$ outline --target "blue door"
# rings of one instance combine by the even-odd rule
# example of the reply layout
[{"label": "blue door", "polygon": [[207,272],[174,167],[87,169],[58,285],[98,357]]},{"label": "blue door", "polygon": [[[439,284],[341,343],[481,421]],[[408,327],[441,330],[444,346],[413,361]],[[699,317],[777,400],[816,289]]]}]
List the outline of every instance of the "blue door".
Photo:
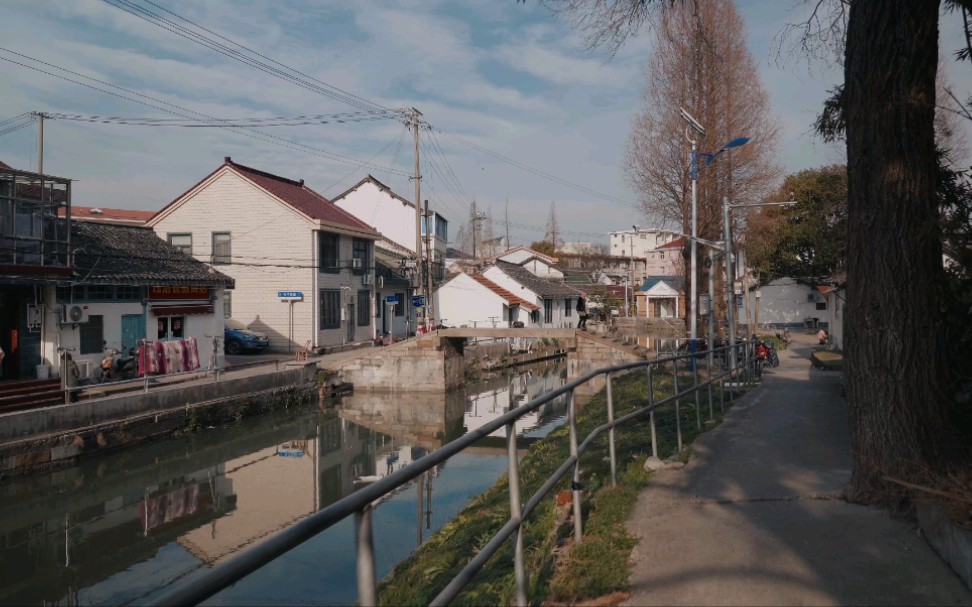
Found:
[{"label": "blue door", "polygon": [[143,315],[124,315],[121,317],[122,323],[122,336],[121,349],[124,354],[131,348],[137,348],[141,340],[145,338],[145,320]]}]

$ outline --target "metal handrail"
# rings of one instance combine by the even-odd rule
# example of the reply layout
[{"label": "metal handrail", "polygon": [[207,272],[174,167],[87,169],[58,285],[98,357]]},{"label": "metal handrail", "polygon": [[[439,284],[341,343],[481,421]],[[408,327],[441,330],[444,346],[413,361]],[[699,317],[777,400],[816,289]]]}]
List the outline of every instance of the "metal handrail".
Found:
[{"label": "metal handrail", "polygon": [[[596,369],[576,379],[500,416],[401,469],[363,488],[277,533],[264,542],[242,553],[202,575],[170,590],[149,604],[157,606],[198,604],[287,552],[350,516],[354,516],[355,524],[358,601],[359,605],[377,605],[377,589],[371,520],[371,513],[375,502],[505,426],[507,436],[511,517],[478,553],[432,601],[431,605],[445,605],[452,601],[507,539],[515,535],[514,561],[517,605],[526,605],[528,585],[522,536],[519,532],[525,520],[565,475],[573,469],[572,496],[575,540],[582,540],[580,457],[600,434],[608,429],[612,485],[616,485],[614,428],[644,415],[650,415],[652,454],[657,459],[654,411],[674,401],[677,413],[679,400],[694,392],[698,410],[698,390],[708,389],[710,416],[713,408],[711,383],[742,374],[748,383],[751,346],[745,342],[734,346],[745,351],[741,365],[712,374],[712,352],[732,348],[727,346],[699,353],[689,353]],[[519,467],[515,421],[562,396],[566,396],[570,437],[570,456],[521,507],[520,501]],[[574,390],[601,375],[607,377],[608,421],[594,429],[578,445],[576,433]],[[614,420],[611,375],[643,368],[648,372],[648,405]],[[674,394],[656,403],[653,392],[653,375],[656,368],[664,369],[670,363],[676,380]],[[695,380],[692,386],[680,391],[677,386],[678,363],[690,359]],[[708,379],[700,385],[697,370],[699,364],[708,364]],[[681,428],[677,426],[678,444],[681,448]],[[701,417],[697,419],[701,430]]]}]

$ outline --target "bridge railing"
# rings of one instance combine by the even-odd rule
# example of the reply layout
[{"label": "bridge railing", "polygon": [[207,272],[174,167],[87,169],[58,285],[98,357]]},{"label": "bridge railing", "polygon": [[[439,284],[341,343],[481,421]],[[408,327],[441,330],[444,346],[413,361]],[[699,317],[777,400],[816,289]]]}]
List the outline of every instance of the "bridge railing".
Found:
[{"label": "bridge railing", "polygon": [[[151,605],[196,605],[348,517],[354,516],[358,605],[377,605],[377,582],[371,512],[379,500],[496,431],[506,428],[510,505],[510,516],[506,523],[432,601],[431,605],[448,605],[508,539],[514,542],[514,564],[517,605],[526,605],[528,584],[522,535],[520,531],[525,521],[565,476],[571,474],[574,537],[577,542],[584,538],[581,508],[580,459],[599,435],[607,431],[612,485],[617,483],[615,428],[636,419],[649,416],[652,457],[658,459],[654,411],[674,402],[676,414],[676,433],[679,452],[682,448],[680,402],[694,397],[697,427],[702,428],[702,398],[707,398],[709,420],[714,419],[715,399],[712,388],[726,381],[748,383],[752,381],[754,357],[752,343],[736,344],[737,356],[729,356],[725,347],[597,369],[508,412],[401,469],[369,485],[277,533],[267,540],[204,574],[172,589],[155,600]],[[517,420],[559,397],[566,397],[570,455],[523,505],[520,492],[519,465],[515,424]],[[601,377],[606,381],[607,413],[605,422],[583,437],[577,437],[575,389]],[[647,373],[646,406],[615,419],[611,376],[643,370]],[[654,381],[663,374],[671,374],[674,394],[662,399],[654,398]],[[734,368],[726,368],[713,362],[720,353],[725,360],[734,359],[741,362]],[[726,390],[720,388],[718,400],[720,411],[724,410]],[[691,380],[687,386],[681,384],[686,372],[690,372]],[[699,367],[705,367],[705,378],[700,382]]]}]

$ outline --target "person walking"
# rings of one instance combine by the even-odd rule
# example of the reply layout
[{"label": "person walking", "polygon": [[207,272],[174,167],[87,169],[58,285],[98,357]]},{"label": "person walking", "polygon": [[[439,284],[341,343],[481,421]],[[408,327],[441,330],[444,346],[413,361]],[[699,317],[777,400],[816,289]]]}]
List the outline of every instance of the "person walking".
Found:
[{"label": "person walking", "polygon": [[586,331],[586,327],[588,316],[586,306],[586,293],[581,292],[576,305],[576,310],[579,316],[578,328]]}]

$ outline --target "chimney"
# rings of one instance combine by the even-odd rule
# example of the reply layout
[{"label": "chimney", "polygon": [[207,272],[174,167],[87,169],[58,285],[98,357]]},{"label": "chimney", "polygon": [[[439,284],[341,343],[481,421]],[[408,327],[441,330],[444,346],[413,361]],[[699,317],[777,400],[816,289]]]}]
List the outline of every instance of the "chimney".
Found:
[{"label": "chimney", "polygon": [[304,185],[304,180],[302,179],[300,179],[298,183],[302,188]]},{"label": "chimney", "polygon": [[224,164],[232,164],[232,160],[230,156],[225,156],[224,159]]}]

